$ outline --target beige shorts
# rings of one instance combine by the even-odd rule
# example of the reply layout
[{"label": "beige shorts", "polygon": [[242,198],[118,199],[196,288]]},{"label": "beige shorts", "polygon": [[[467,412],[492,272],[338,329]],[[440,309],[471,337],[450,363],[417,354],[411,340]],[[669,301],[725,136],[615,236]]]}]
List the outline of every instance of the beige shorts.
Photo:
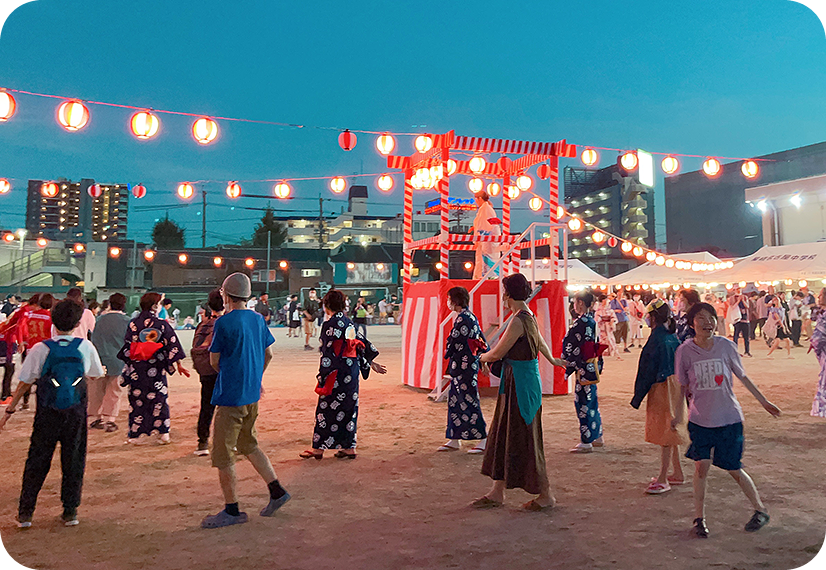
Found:
[{"label": "beige shorts", "polygon": [[314,326],[314,321],[312,320],[306,320],[305,318],[304,323],[304,330],[306,334],[312,334]]},{"label": "beige shorts", "polygon": [[228,468],[234,464],[236,454],[249,455],[258,448],[257,435],[255,424],[258,413],[258,402],[244,406],[234,407],[216,406],[213,433],[213,446],[211,452],[212,466],[221,469]]}]

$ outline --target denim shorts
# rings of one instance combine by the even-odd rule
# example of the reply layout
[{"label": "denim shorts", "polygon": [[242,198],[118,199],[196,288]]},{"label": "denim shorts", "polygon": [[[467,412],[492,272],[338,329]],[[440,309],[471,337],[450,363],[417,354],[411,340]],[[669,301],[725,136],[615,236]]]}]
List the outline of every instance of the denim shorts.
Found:
[{"label": "denim shorts", "polygon": [[722,469],[732,471],[739,470],[742,466],[741,462],[744,448],[743,424],[740,422],[720,427],[708,428],[689,422],[688,427],[691,443],[686,453],[686,457],[695,461],[712,459],[712,464]]}]

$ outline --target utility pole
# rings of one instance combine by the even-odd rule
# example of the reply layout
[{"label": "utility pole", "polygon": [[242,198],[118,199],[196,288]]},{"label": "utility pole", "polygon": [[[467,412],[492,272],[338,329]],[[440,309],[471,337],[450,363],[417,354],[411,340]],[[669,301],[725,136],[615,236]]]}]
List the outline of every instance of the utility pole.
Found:
[{"label": "utility pole", "polygon": [[206,241],[206,214],[207,198],[207,194],[206,190],[202,190],[202,249],[206,247],[205,245]]},{"label": "utility pole", "polygon": [[266,292],[269,296],[270,288],[270,275],[271,253],[271,236],[272,230],[268,230],[267,251],[266,274]]},{"label": "utility pole", "polygon": [[318,248],[323,250],[324,240],[324,231],[323,224],[324,226],[323,209],[323,198],[319,194],[319,207],[318,230]]}]

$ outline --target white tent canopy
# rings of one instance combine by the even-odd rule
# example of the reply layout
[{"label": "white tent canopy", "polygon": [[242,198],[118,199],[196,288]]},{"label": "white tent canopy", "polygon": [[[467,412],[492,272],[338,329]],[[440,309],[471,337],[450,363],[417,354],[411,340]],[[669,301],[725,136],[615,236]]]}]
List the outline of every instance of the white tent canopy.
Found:
[{"label": "white tent canopy", "polygon": [[826,242],[807,243],[778,246],[764,246],[752,255],[736,260],[733,268],[714,271],[708,275],[708,279],[721,283],[752,282],[768,282],[788,280],[801,280],[826,279]]},{"label": "white tent canopy", "polygon": [[[680,269],[658,265],[654,262],[647,262],[639,266],[616,276],[607,281],[611,285],[626,285],[647,284],[652,285],[679,284],[688,283],[693,284],[709,282],[712,272],[707,272]],[[707,252],[698,252],[696,253],[683,253],[674,255],[673,258],[694,263],[716,264],[722,260]]]},{"label": "white tent canopy", "polygon": [[[609,280],[590,268],[580,260],[571,258],[567,260],[568,274],[568,284],[578,286],[582,285],[586,286],[606,284]],[[536,281],[547,281],[552,280],[551,269],[551,265],[543,263],[542,260],[536,260],[535,269]],[[522,259],[520,265],[520,272],[530,281],[534,268],[529,264],[531,260]],[[564,274],[562,266],[562,260],[560,260],[560,279],[564,279]]]}]

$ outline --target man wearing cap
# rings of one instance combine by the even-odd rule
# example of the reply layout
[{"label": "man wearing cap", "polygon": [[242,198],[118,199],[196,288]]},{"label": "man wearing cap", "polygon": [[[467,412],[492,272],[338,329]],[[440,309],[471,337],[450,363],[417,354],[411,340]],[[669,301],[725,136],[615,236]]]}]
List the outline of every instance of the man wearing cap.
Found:
[{"label": "man wearing cap", "polygon": [[219,471],[219,479],[225,502],[225,509],[215,515],[207,516],[202,522],[202,528],[216,528],[248,522],[247,514],[239,510],[234,462],[236,453],[244,454],[268,486],[270,499],[261,512],[261,516],[273,516],[277,510],[291,498],[279,482],[269,459],[258,446],[255,424],[258,412],[263,373],[272,358],[271,346],[275,341],[262,316],[245,305],[251,294],[250,278],[242,273],[233,273],[225,279],[221,290],[227,313],[215,321],[210,349],[210,363],[218,372],[211,402],[216,408],[213,433],[212,463]]}]

